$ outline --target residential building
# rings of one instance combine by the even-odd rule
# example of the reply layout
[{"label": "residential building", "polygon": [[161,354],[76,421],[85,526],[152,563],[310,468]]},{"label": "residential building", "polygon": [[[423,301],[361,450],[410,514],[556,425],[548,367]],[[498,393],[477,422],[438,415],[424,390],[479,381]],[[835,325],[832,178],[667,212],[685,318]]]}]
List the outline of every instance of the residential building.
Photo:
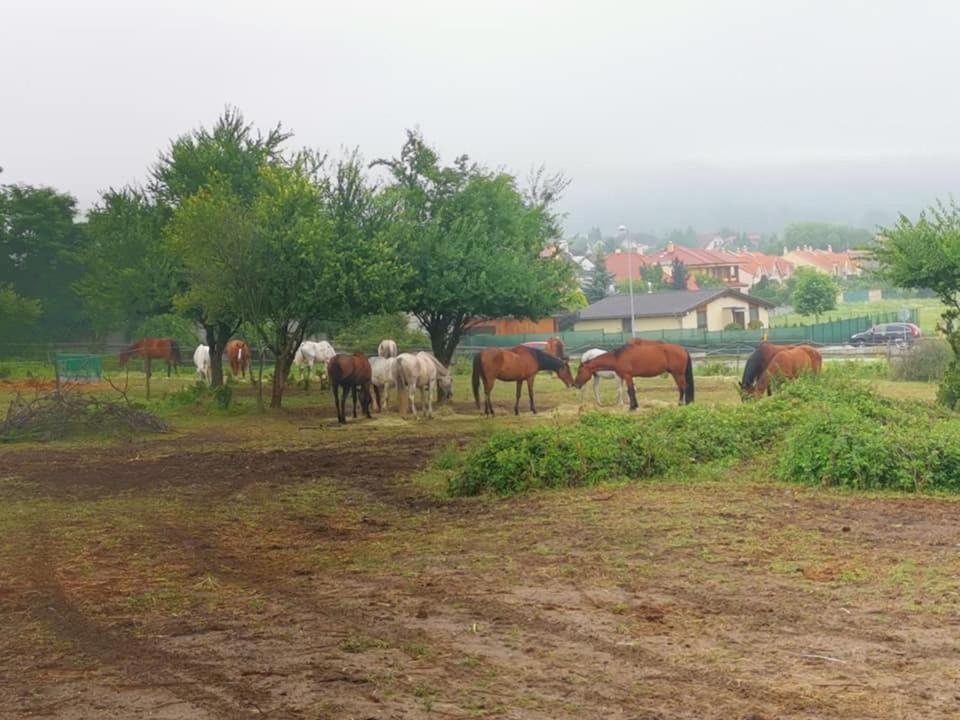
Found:
[{"label": "residential building", "polygon": [[775,280],[782,283],[793,274],[794,266],[790,261],[782,257],[746,250],[741,250],[734,253],[738,260],[740,269],[740,278],[747,287],[755,286],[765,275],[769,280]]},{"label": "residential building", "polygon": [[803,248],[796,248],[792,251],[785,248],[783,258],[792,263],[796,267],[810,267],[835,277],[842,278],[860,275],[862,271],[858,262],[860,258],[853,255],[849,252],[834,252],[830,246],[825,250],[816,249],[808,246]]},{"label": "residential building", "polygon": [[[639,293],[634,296],[634,328],[637,332],[682,329],[721,330],[733,323],[745,327],[752,321],[759,321],[765,327],[769,326],[769,311],[772,305],[764,300],[746,295],[733,288],[689,291],[670,291],[655,293]],[[618,294],[603,299],[579,311],[574,327],[578,331],[585,330],[613,332],[627,332],[631,331],[630,312],[630,297],[626,294]]]},{"label": "residential building", "polygon": [[669,243],[666,249],[646,255],[635,253],[618,252],[607,256],[606,261],[607,270],[613,274],[617,283],[628,279],[628,263],[631,267],[634,281],[640,279],[640,266],[658,264],[666,270],[671,269],[675,260],[682,261],[691,275],[704,274],[720,279],[730,287],[748,287],[740,278],[739,258],[733,254],[726,251],[713,251],[687,248]]}]

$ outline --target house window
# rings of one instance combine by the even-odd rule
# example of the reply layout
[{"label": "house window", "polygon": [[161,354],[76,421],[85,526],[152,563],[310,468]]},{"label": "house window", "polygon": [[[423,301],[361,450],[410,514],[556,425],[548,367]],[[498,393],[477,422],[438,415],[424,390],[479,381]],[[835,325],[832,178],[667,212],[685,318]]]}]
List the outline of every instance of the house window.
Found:
[{"label": "house window", "polygon": [[703,309],[697,309],[697,329],[707,329],[707,312],[705,308]]},{"label": "house window", "polygon": [[759,306],[755,305],[750,305],[749,310],[749,318],[751,322],[759,321]]}]

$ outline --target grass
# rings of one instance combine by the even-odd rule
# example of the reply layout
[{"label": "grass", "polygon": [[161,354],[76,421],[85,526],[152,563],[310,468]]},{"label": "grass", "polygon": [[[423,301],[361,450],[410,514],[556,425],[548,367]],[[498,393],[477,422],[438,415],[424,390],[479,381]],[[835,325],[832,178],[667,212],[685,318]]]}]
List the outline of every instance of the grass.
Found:
[{"label": "grass", "polygon": [[[894,299],[869,302],[843,303],[839,304],[836,310],[826,313],[820,318],[820,322],[828,322],[833,320],[898,311],[903,308],[916,308],[918,312],[918,323],[924,335],[931,336],[936,334],[936,327],[944,308],[938,299],[912,298],[910,299]],[[815,320],[809,316],[802,316],[796,312],[783,315],[771,316],[771,326],[778,327],[800,324],[809,324]]]}]

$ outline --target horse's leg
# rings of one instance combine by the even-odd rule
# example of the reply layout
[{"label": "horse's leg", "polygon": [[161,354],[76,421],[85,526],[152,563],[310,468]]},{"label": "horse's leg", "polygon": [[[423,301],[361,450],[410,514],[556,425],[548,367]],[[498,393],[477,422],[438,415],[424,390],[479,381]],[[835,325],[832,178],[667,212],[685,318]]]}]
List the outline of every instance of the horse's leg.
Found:
[{"label": "horse's leg", "polygon": [[332,384],[332,389],[335,402],[335,406],[337,414],[338,423],[345,423],[345,417],[341,410],[341,405],[339,393],[339,387],[336,383]]},{"label": "horse's leg", "polygon": [[626,383],[628,395],[630,401],[629,408],[631,411],[636,410],[639,406],[636,397],[636,391],[633,376],[628,374],[623,378]]},{"label": "horse's leg", "polygon": [[535,373],[526,379],[529,397],[531,413],[535,415],[537,411],[535,407],[534,398],[533,384],[536,377],[536,373]]},{"label": "horse's leg", "polygon": [[381,398],[381,394],[379,386],[373,383],[373,393],[376,401],[377,411],[382,413]]},{"label": "horse's leg", "polygon": [[515,415],[519,415],[519,405],[522,389],[523,379],[516,381],[516,399],[514,411]]},{"label": "horse's leg", "polygon": [[592,380],[595,399],[597,405],[602,406],[599,388],[600,386],[600,378],[599,374],[595,374]]},{"label": "horse's leg", "polygon": [[684,397],[686,386],[686,381],[684,375],[681,373],[670,372],[673,378],[679,392],[679,396],[678,405],[684,405]]},{"label": "horse's leg", "polygon": [[352,387],[353,412],[353,418],[357,418],[357,386],[355,383]]},{"label": "horse's leg", "polygon": [[617,405],[621,407],[624,403],[623,402],[624,380],[618,375],[616,376],[617,384]]}]

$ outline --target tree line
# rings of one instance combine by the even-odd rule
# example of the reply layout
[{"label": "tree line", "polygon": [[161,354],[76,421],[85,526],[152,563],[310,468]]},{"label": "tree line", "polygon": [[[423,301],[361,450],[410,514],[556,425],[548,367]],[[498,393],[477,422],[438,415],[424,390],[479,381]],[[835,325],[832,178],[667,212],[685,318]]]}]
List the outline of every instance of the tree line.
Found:
[{"label": "tree line", "polygon": [[0,185],[0,339],[60,341],[140,327],[149,319],[168,314],[186,318],[201,327],[211,350],[213,385],[222,383],[221,350],[242,324],[276,358],[271,405],[281,405],[284,381],[300,341],[320,329],[378,313],[403,311],[419,319],[439,360],[447,364],[469,324],[480,317],[512,316],[541,318],[564,307],[577,290],[572,268],[561,259],[541,256],[549,241],[560,234],[555,204],[566,183],[563,178],[536,171],[524,187],[505,171],[489,169],[462,154],[447,165],[419,133],[409,131],[397,156],[365,162],[356,150],[334,158],[309,150],[289,150],[292,135],[280,126],[260,132],[235,109],[226,110],[212,127],[194,130],[174,139],[148,170],[143,185],[108,189],[81,221],[74,198],[47,187]]}]

